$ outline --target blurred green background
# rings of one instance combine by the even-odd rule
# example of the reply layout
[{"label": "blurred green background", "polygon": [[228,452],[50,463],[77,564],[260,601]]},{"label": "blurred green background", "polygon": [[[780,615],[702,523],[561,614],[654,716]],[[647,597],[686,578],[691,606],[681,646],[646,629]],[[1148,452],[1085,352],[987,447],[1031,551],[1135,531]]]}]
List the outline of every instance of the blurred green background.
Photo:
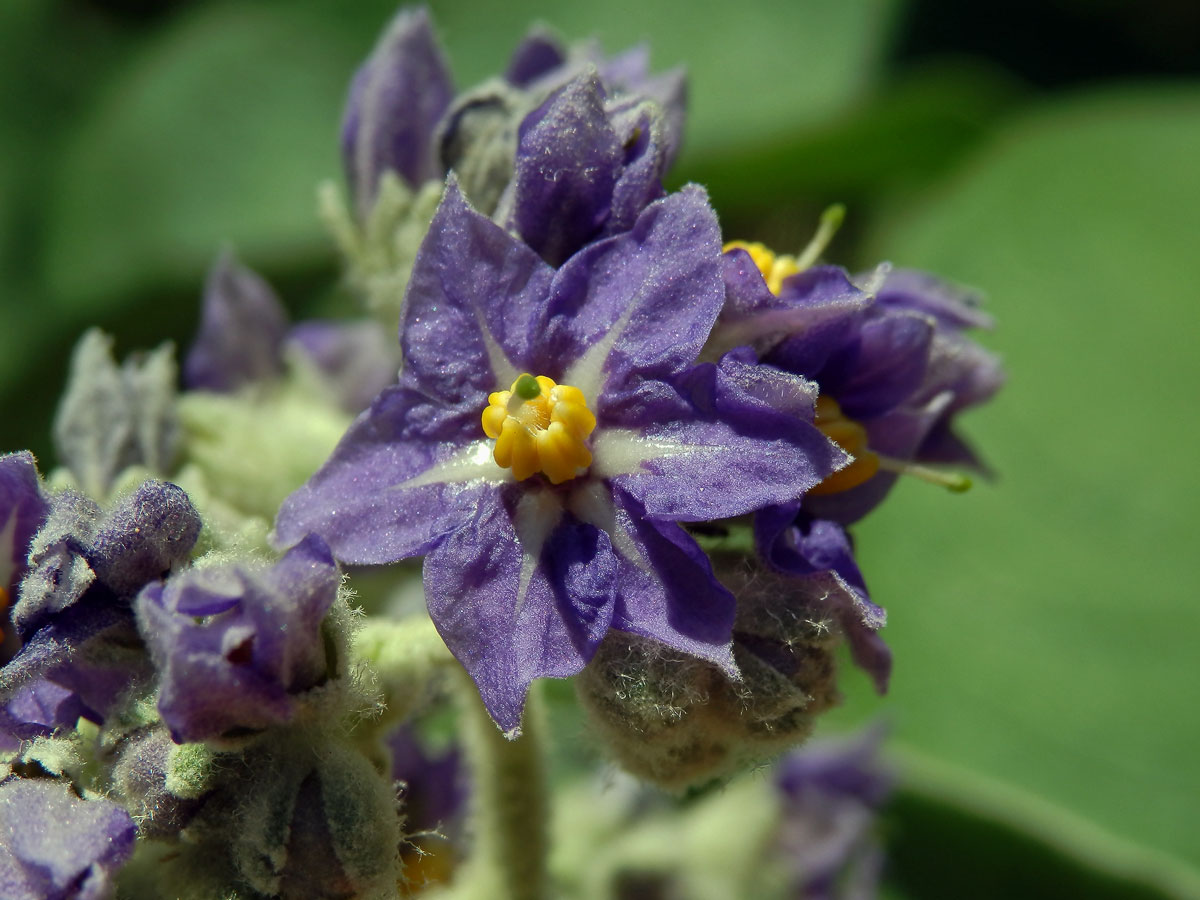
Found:
[{"label": "blurred green background", "polygon": [[[905,484],[857,532],[864,572],[891,617],[885,634],[897,657],[891,696],[876,701],[865,680],[850,673],[835,728],[884,713],[911,776],[889,819],[896,896],[1196,896],[1200,863],[1200,631],[1194,517],[1200,509],[1195,396],[1200,384],[1200,5],[1190,0],[994,2],[832,0],[620,3],[446,1],[431,5],[462,88],[498,70],[530,20],[545,20],[570,39],[597,35],[609,52],[648,39],[658,69],[685,62],[691,74],[691,119],[677,178],[707,183],[728,236],[764,240],[783,250],[801,247],[826,203],[845,201],[850,217],[828,256],[856,269],[885,258],[983,288],[1000,327],[984,340],[1004,355],[1012,379],[996,402],[964,423],[1000,477],[959,498],[918,483]],[[340,172],[335,137],[347,79],[394,8],[390,0],[90,0],[8,0],[0,6],[0,448],[30,447],[49,463],[48,425],[72,343],[89,323],[116,333],[120,353],[169,338],[188,346],[205,266],[224,242],[275,282],[296,314],[338,307],[336,261],[315,217],[315,184]]]}]

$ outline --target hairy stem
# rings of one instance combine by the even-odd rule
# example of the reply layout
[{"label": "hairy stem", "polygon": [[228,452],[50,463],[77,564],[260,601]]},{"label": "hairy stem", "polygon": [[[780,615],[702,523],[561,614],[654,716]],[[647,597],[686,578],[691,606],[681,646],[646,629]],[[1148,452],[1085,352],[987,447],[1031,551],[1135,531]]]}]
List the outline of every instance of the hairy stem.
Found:
[{"label": "hairy stem", "polygon": [[548,851],[548,805],[539,690],[531,689],[519,737],[511,741],[503,735],[482,705],[475,685],[465,675],[462,681],[464,696],[463,737],[471,760],[474,846],[469,874],[474,894],[498,900],[544,900],[548,897],[546,863]]}]

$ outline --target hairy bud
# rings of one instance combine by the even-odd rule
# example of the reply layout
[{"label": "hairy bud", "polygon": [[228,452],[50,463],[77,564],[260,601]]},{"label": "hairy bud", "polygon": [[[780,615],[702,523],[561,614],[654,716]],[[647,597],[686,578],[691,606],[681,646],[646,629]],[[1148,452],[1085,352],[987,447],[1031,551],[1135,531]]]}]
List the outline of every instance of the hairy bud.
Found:
[{"label": "hairy bud", "polygon": [[830,585],[819,579],[785,578],[731,559],[717,560],[719,572],[738,597],[738,615],[734,630],[734,654],[742,679],[735,682],[714,665],[681,654],[651,640],[613,631],[578,680],[578,692],[591,721],[621,765],[634,774],[675,791],[730,773],[802,742],[811,733],[816,717],[839,701],[833,652],[843,635],[833,611]]}]

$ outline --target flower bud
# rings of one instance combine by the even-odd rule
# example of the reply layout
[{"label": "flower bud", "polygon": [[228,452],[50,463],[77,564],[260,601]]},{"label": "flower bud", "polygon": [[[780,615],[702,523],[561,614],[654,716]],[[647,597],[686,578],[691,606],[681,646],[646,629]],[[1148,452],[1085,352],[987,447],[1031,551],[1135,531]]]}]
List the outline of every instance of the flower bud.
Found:
[{"label": "flower bud", "polygon": [[714,665],[680,654],[654,642],[624,633],[612,631],[577,682],[580,698],[594,727],[606,740],[617,760],[630,772],[674,791],[726,775],[801,742],[810,734],[816,717],[839,701],[833,652],[843,636],[829,597],[829,586],[814,579],[787,578],[734,561],[718,559],[718,573],[739,599],[733,650],[742,679],[735,682]]}]

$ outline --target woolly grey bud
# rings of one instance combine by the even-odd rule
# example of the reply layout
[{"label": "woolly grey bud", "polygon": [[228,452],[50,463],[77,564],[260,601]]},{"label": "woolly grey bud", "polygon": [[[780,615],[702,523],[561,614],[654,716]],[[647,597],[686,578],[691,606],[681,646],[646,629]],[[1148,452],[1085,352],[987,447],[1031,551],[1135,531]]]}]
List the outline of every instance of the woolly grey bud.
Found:
[{"label": "woolly grey bud", "polygon": [[177,779],[170,779],[176,754],[171,751],[178,749],[163,726],[128,736],[119,742],[111,776],[112,788],[137,823],[141,838],[174,838],[191,821],[202,801],[200,797],[178,797],[169,789]]},{"label": "woolly grey bud", "polygon": [[496,78],[458,97],[451,106],[439,127],[438,142],[441,164],[445,171],[453,170],[465,195],[479,212],[489,215],[495,210],[502,194],[512,179],[518,128],[523,117],[536,105],[534,97]]},{"label": "woolly grey bud", "polygon": [[591,722],[622,766],[636,775],[673,791],[726,775],[804,741],[811,731],[817,715],[838,703],[833,650],[843,636],[828,608],[828,593],[814,589],[815,582],[781,577],[730,559],[717,559],[718,572],[738,598],[738,614],[734,629],[734,655],[743,679],[734,682],[715,666],[640,637],[612,631],[577,681],[578,694]]},{"label": "woolly grey bud", "polygon": [[116,476],[129,465],[140,464],[163,475],[173,466],[179,438],[179,425],[175,411],[176,367],[173,347],[168,343],[147,354],[134,354],[119,368],[112,355],[112,338],[97,329],[90,329],[77,343],[72,358],[68,383],[54,420],[54,439],[58,455],[87,493],[99,499],[105,498]]},{"label": "woolly grey bud", "polygon": [[209,896],[244,895],[248,888],[258,895],[303,900],[395,897],[401,873],[399,855],[402,822],[392,782],[380,774],[362,754],[311,731],[280,729],[240,755],[227,755],[216,775],[218,784],[186,831],[189,846],[168,878],[172,883],[192,877],[200,861],[208,860]]}]

